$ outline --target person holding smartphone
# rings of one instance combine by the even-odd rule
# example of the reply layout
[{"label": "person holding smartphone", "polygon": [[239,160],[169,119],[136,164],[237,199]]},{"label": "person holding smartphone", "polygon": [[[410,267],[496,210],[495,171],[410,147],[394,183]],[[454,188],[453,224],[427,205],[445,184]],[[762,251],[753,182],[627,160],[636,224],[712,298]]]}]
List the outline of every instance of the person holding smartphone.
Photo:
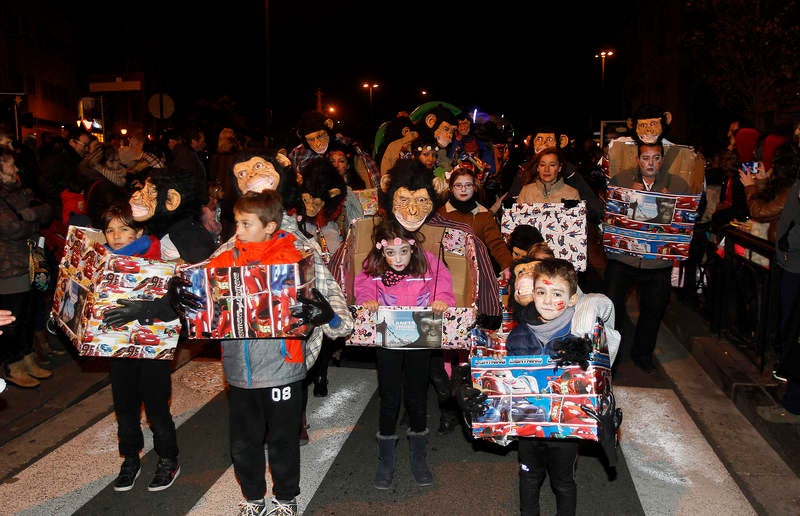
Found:
[{"label": "person holding smartphone", "polygon": [[777,221],[783,209],[789,191],[795,179],[794,152],[788,139],[778,135],[771,134],[765,137],[761,146],[761,161],[749,162],[743,162],[739,175],[740,181],[744,187],[746,200],[751,219],[757,222],[768,223],[767,239],[774,243],[776,239]]}]

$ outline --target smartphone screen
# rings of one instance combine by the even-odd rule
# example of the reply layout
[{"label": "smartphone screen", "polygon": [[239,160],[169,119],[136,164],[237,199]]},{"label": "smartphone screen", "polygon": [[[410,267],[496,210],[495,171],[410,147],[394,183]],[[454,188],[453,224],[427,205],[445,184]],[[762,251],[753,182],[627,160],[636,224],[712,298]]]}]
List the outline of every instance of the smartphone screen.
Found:
[{"label": "smartphone screen", "polygon": [[757,174],[759,171],[759,162],[755,161],[748,161],[746,162],[742,162],[741,167],[744,172],[750,174]]}]

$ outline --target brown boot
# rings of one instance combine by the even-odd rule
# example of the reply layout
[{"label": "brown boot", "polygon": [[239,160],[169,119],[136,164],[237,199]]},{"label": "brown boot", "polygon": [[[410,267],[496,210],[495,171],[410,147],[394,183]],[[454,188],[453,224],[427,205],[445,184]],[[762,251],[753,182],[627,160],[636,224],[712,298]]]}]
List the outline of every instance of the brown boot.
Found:
[{"label": "brown boot", "polygon": [[46,336],[43,332],[39,331],[34,333],[33,342],[33,348],[36,355],[36,359],[39,364],[46,365],[50,365],[50,359],[49,357],[52,351],[49,346]]},{"label": "brown boot", "polygon": [[23,364],[27,373],[31,376],[38,379],[43,379],[50,378],[53,373],[49,370],[41,368],[35,361],[36,352],[29,354],[25,356],[23,360]]},{"label": "brown boot", "polygon": [[[59,346],[55,347],[50,344],[50,338],[46,330],[40,330],[34,333],[34,348],[35,350],[38,342],[42,344],[38,344],[46,352],[48,356],[61,356],[66,355],[67,351]],[[37,352],[38,355],[38,349]]]},{"label": "brown boot", "polygon": [[40,382],[28,374],[23,361],[20,361],[9,364],[9,371],[5,378],[6,381],[19,387],[30,388],[39,386]]}]

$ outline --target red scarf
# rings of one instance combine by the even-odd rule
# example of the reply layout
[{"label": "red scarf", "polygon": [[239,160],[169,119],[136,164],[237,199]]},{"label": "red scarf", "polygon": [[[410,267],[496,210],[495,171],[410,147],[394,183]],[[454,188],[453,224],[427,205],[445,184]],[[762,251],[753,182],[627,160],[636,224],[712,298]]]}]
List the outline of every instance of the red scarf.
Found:
[{"label": "red scarf", "polygon": [[295,263],[300,260],[301,254],[294,246],[295,236],[285,231],[279,230],[269,240],[262,242],[252,242],[242,243],[237,239],[233,249],[224,252],[210,260],[208,267],[214,268],[260,264],[272,264]]}]

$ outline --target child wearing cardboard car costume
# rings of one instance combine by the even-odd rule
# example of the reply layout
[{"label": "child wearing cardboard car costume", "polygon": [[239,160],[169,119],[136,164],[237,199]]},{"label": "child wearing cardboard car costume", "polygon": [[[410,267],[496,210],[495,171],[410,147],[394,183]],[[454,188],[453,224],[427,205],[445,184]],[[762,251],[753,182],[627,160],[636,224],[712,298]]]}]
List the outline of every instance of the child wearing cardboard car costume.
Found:
[{"label": "child wearing cardboard car costume", "polygon": [[[587,335],[591,335],[598,318],[603,321],[611,360],[615,358],[619,343],[619,334],[614,328],[614,310],[610,299],[601,294],[582,294],[577,287],[577,273],[571,262],[561,259],[536,260],[525,258],[513,264],[511,290],[515,294],[510,304],[519,323],[509,333],[506,343],[507,355],[549,355],[564,360],[564,364],[577,363],[585,367],[592,347]],[[545,478],[549,474],[551,487],[556,497],[557,515],[575,515],[577,503],[577,488],[574,475],[578,451],[578,439],[546,439],[519,437],[518,442],[520,508],[521,515],[539,514],[539,493]]]}]

